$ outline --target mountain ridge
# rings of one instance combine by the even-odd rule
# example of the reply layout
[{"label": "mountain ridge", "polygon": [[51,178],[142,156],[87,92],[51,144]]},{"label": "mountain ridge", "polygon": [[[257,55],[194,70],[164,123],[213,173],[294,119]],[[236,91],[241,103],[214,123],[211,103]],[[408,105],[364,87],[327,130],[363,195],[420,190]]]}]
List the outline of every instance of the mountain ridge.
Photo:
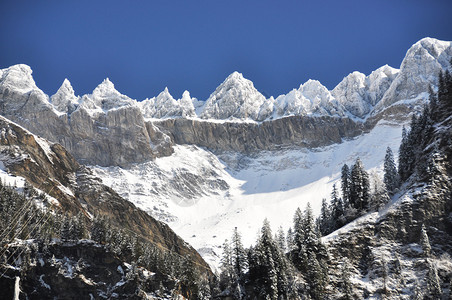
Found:
[{"label": "mountain ridge", "polygon": [[[388,66],[383,66],[367,76],[357,72],[346,77],[333,91],[329,91],[317,81],[309,80],[299,88],[277,98],[266,99],[254,87],[253,83],[237,72],[231,74],[204,103],[192,97],[187,91],[180,100],[175,100],[167,88],[156,97],[138,102],[117,91],[110,80],[105,80],[88,95],[76,96],[68,80],[63,81],[62,87],[50,98],[37,87],[33,79],[31,68],[25,65],[17,65],[1,71],[0,90],[0,107],[3,115],[39,135],[63,145],[82,163],[105,166],[133,164],[152,160],[157,157],[171,155],[174,151],[173,146],[180,142],[188,142],[189,139],[178,139],[173,124],[178,123],[178,132],[195,133],[201,137],[209,137],[216,130],[221,148],[213,142],[203,145],[209,149],[221,151],[231,149],[270,149],[274,147],[285,147],[295,143],[300,147],[323,146],[338,142],[338,139],[351,138],[369,130],[381,118],[389,115],[386,110],[391,110],[392,118],[406,119],[406,113],[392,107],[400,103],[399,107],[416,105],[421,106],[428,98],[426,92],[429,85],[435,86],[434,73],[448,68],[446,61],[452,57],[451,43],[427,38],[420,41],[408,50],[399,72]],[[299,125],[307,122],[312,124],[311,129],[323,125],[314,123],[321,118],[329,118],[333,124],[343,117],[355,123],[354,128],[364,128],[364,130],[352,130],[348,132],[346,127],[337,129],[341,134],[332,138],[325,137],[321,144],[301,143],[294,138],[300,134],[314,136],[316,131]],[[237,148],[230,136],[247,127],[268,128],[256,131],[256,140],[260,141],[258,147],[252,146],[252,139],[246,138],[241,142],[246,144]],[[274,141],[269,134],[278,131],[283,135],[280,141]],[[200,139],[191,139],[195,145]],[[395,93],[406,96],[396,98]]]}]

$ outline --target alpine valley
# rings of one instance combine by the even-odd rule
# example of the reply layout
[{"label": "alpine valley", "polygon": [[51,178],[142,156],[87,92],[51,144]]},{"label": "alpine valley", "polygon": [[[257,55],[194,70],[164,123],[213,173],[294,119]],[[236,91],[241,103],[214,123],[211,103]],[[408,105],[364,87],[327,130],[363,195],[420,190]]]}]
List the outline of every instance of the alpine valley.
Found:
[{"label": "alpine valley", "polygon": [[16,65],[0,70],[0,164],[2,213],[10,216],[1,222],[0,287],[12,298],[15,283],[20,285],[24,299],[63,298],[108,298],[165,299],[173,297],[196,299],[452,299],[452,86],[452,42],[425,37],[410,48],[398,69],[385,65],[368,75],[354,71],[330,91],[317,80],[309,80],[284,95],[266,98],[241,73],[235,72],[228,76],[205,101],[193,98],[187,90],[176,100],[167,88],[155,97],[137,101],[119,92],[107,77],[91,94],[77,96],[67,78],[57,92],[50,97],[36,86],[30,66]]}]

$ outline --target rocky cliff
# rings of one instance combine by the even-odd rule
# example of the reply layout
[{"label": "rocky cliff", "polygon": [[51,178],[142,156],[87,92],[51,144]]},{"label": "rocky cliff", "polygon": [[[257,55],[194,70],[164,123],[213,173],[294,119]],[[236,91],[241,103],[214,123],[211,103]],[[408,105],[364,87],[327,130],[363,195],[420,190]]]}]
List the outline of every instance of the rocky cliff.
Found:
[{"label": "rocky cliff", "polygon": [[259,123],[251,122],[224,122],[220,123],[197,120],[179,119],[170,119],[151,122],[164,133],[168,135],[175,144],[190,144],[204,147],[213,151],[238,151],[244,153],[249,153],[260,150],[273,150],[288,147],[301,147],[312,148],[330,145],[334,143],[340,143],[343,139],[352,138],[364,132],[367,127],[362,123],[353,122],[350,118],[324,117],[313,117],[293,116]]},{"label": "rocky cliff", "polygon": [[55,204],[62,213],[69,215],[83,214],[88,221],[95,215],[106,216],[115,226],[129,230],[146,239],[163,249],[170,249],[181,255],[190,255],[199,264],[207,267],[207,265],[196,251],[173,232],[167,225],[156,220],[128,201],[122,198],[114,191],[101,183],[101,180],[94,176],[91,170],[81,165],[60,144],[52,144],[45,140],[32,134],[23,128],[0,116],[0,155],[3,167],[8,173],[25,178],[33,186],[56,200]]}]

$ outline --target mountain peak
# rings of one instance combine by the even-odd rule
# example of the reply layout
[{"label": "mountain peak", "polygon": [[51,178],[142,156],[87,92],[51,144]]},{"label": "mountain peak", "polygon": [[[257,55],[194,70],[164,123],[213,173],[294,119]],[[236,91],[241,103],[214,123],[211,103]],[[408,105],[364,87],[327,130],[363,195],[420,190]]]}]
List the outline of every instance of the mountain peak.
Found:
[{"label": "mountain peak", "polygon": [[250,118],[256,121],[259,117],[260,106],[264,103],[265,98],[254,86],[253,82],[243,77],[241,73],[235,71],[226,78],[209,97],[201,115],[202,118],[227,119],[233,118],[244,119]]},{"label": "mountain peak", "polygon": [[243,76],[243,74],[237,71],[235,71],[229,75],[226,79],[226,81],[231,80],[240,80],[238,81],[245,79]]},{"label": "mountain peak", "polygon": [[3,70],[3,74],[1,77],[2,81],[1,82],[2,85],[11,87],[18,90],[24,91],[28,91],[38,89],[32,76],[32,70],[29,65],[21,64],[17,64]]},{"label": "mountain peak", "polygon": [[162,99],[169,99],[174,100],[174,99],[169,91],[168,87],[165,87],[163,91],[159,93],[159,94],[156,99],[157,99],[157,101],[161,100]]},{"label": "mountain peak", "polygon": [[108,77],[105,79],[94,89],[93,94],[94,98],[99,97],[104,98],[102,97],[120,96],[121,94],[116,90],[114,85],[113,82],[112,83]]}]

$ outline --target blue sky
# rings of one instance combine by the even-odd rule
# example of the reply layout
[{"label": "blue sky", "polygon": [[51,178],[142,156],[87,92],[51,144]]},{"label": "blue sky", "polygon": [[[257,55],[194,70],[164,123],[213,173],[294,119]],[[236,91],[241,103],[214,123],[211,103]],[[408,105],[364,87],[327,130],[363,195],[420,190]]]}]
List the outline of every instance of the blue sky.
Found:
[{"label": "blue sky", "polygon": [[179,98],[184,90],[189,90],[192,96],[205,100],[230,73],[237,70],[254,82],[256,88],[267,96],[276,96],[289,91],[309,79],[317,79],[331,89],[350,72],[357,70],[367,74],[386,63],[398,68],[409,47],[421,38],[428,36],[444,40],[452,40],[452,0],[380,0],[376,1],[360,0],[323,1],[287,0],[276,1],[220,0],[198,1],[194,0],[110,1],[13,1],[0,1],[0,69],[19,63],[31,65],[36,84],[49,95],[54,94],[66,77],[70,80],[77,94],[90,93],[104,78],[109,77],[119,91],[137,100],[155,96],[167,86],[174,97]]}]

